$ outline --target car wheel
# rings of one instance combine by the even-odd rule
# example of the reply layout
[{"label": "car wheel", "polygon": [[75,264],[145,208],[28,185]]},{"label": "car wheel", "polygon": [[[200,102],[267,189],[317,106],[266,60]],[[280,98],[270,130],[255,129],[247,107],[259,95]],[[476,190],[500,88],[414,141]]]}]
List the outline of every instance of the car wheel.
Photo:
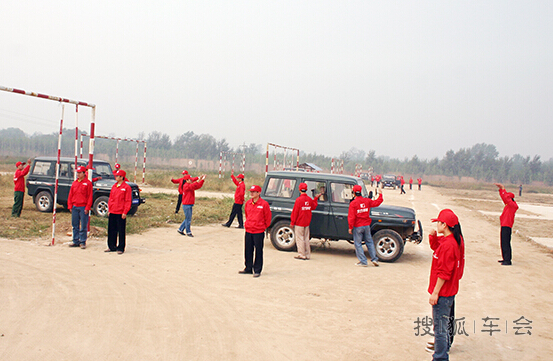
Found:
[{"label": "car wheel", "polygon": [[127,215],[131,215],[131,216],[135,214],[137,211],[138,210],[138,206],[137,205],[133,205],[129,211]]},{"label": "car wheel", "polygon": [[400,235],[396,232],[388,229],[384,229],[377,232],[373,237],[375,247],[377,256],[381,261],[386,262],[393,262],[397,260],[403,253],[404,245],[403,241]]},{"label": "car wheel", "polygon": [[96,216],[101,217],[107,217],[109,213],[108,207],[108,203],[109,199],[107,196],[99,196],[95,201],[93,205],[93,211]]},{"label": "car wheel", "polygon": [[51,212],[53,209],[53,198],[52,194],[48,191],[42,191],[37,194],[37,195],[35,199],[35,204],[37,209],[42,212]]},{"label": "car wheel", "polygon": [[286,220],[281,220],[272,227],[270,236],[273,246],[277,249],[283,251],[292,251],[296,250],[296,245],[294,231],[292,227],[290,226],[290,222]]}]

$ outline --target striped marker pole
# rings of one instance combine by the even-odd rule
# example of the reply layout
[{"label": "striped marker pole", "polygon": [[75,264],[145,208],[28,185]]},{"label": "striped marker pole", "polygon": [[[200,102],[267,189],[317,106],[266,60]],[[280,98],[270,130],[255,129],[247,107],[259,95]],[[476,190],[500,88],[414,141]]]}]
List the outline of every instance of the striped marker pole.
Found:
[{"label": "striped marker pole", "polygon": [[147,144],[144,140],[144,152],[143,169],[143,178],[142,183],[145,184],[145,180],[146,166],[146,156]]},{"label": "striped marker pole", "polygon": [[62,104],[62,114],[60,122],[60,129],[58,139],[57,161],[56,165],[55,184],[54,194],[52,224],[52,238],[51,245],[53,246],[55,243],[55,230],[57,202],[57,196],[59,177],[60,168],[61,148],[61,142],[62,138],[63,126],[64,113],[65,105]]}]

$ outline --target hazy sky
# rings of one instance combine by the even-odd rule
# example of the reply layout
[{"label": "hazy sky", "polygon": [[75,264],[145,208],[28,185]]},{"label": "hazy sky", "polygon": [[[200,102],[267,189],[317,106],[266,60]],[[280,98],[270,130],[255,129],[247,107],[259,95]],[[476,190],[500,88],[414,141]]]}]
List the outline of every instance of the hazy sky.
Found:
[{"label": "hazy sky", "polygon": [[[553,157],[553,1],[282,1],[200,1],[20,1],[3,0],[0,5],[0,85],[74,99],[96,104],[96,134],[136,138],[140,132],[158,131],[175,137],[188,131],[226,139],[233,148],[244,143],[273,143],[336,157],[353,147],[391,157],[443,158],[447,150],[472,147],[476,143],[495,144],[501,156],[541,156],[543,161]],[[0,128],[19,127],[29,134],[58,132],[62,108],[55,102],[0,91]],[[90,109],[79,108],[79,127],[89,128]],[[70,129],[75,125],[75,106],[66,107],[65,125]]]}]

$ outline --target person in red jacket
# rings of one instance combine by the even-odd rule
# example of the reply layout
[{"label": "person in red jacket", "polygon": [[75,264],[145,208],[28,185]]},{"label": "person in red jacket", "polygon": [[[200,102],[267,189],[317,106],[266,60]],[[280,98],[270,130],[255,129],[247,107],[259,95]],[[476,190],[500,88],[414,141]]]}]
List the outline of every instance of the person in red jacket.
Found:
[{"label": "person in red jacket", "polygon": [[403,176],[400,176],[400,194],[405,194],[406,192],[405,193],[404,187],[405,181]]},{"label": "person in red jacket", "polygon": [[[430,295],[429,302],[432,306],[433,312],[434,336],[434,343],[427,346],[427,350],[434,351],[433,360],[448,360],[448,354],[453,338],[455,296],[459,289],[459,281],[462,277],[464,272],[465,258],[464,242],[459,221],[453,211],[449,209],[443,209],[432,222],[437,222],[437,230],[431,230],[429,234],[429,243],[433,253],[428,291]],[[443,236],[437,236],[438,232]]]},{"label": "person in red jacket", "polygon": [[314,199],[312,199],[306,194],[308,187],[306,183],[300,183],[299,186],[300,195],[296,200],[291,215],[291,221],[290,225],[294,230],[295,239],[299,255],[295,256],[295,259],[305,260],[309,260],[311,255],[310,246],[310,224],[312,217],[312,210],[316,209],[318,205],[318,200],[321,194],[316,195]]},{"label": "person in red jacket", "polygon": [[501,265],[508,266],[512,265],[512,250],[511,245],[512,227],[514,223],[515,214],[518,209],[518,204],[514,201],[515,195],[512,193],[506,191],[503,185],[499,183],[495,183],[499,190],[500,196],[505,205],[502,213],[500,217],[501,232],[500,235],[500,243],[502,255],[502,259],[498,261]]},{"label": "person in red jacket", "polygon": [[[260,277],[263,265],[263,247],[265,234],[265,230],[270,226],[272,216],[268,202],[260,198],[261,187],[257,185],[253,185],[250,189],[251,198],[245,203],[245,213],[246,217],[245,226],[245,269],[238,272],[241,274],[253,274],[254,278]],[[255,262],[254,259],[254,250],[255,252]]]},{"label": "person in red jacket", "polygon": [[16,164],[17,171],[16,169],[13,180],[14,182],[14,202],[11,215],[13,217],[20,217],[23,205],[24,196],[25,190],[25,177],[28,173],[30,168],[31,159],[28,159],[27,162],[22,162],[18,161]]},{"label": "person in red jacket", "polygon": [[242,209],[245,197],[245,193],[244,174],[239,174],[236,178],[231,172],[231,178],[235,185],[237,186],[234,197],[235,202],[234,202],[229,219],[226,223],[221,225],[229,228],[233,221],[236,216],[239,224],[237,228],[243,229],[244,227]]},{"label": "person in red jacket", "polygon": [[[176,205],[175,214],[178,214],[179,211],[182,203],[182,198],[183,194],[182,187],[185,181],[184,175],[188,175],[188,170],[183,170],[182,173],[183,177],[176,179],[171,178],[171,182],[175,184],[179,184],[178,191],[178,200]],[[192,182],[198,180],[198,177],[191,177]]]},{"label": "person in red jacket", "polygon": [[182,223],[178,229],[178,234],[185,235],[184,231],[186,228],[186,236],[193,237],[190,227],[191,227],[192,211],[193,207],[195,203],[195,191],[203,186],[206,175],[201,175],[198,181],[193,182],[190,175],[184,175],[185,182],[183,184],[183,188],[182,207],[185,217]]},{"label": "person in red jacket", "polygon": [[409,189],[412,190],[413,179],[414,178],[410,177],[409,182]]},{"label": "person in red jacket", "polygon": [[[114,176],[116,175],[117,171],[119,171],[121,169],[121,165],[117,163],[115,164],[114,165],[114,170],[113,172]],[[129,180],[125,177],[124,176],[124,181],[127,182],[129,182]],[[126,173],[125,174],[126,176]]]},{"label": "person in red jacket", "polygon": [[418,186],[418,190],[421,191],[422,180],[423,179],[419,177],[417,180]]},{"label": "person in red jacket", "polygon": [[[113,252],[117,251],[117,254],[124,254],[126,243],[126,217],[132,205],[132,191],[130,186],[125,182],[126,172],[122,170],[115,171],[116,182],[111,189],[108,204],[109,217],[108,222],[108,237],[107,241],[108,247],[104,252]],[[119,243],[117,245],[117,239],[119,239]]]},{"label": "person in red jacket", "polygon": [[81,247],[82,250],[86,248],[87,233],[89,214],[93,200],[93,191],[92,182],[86,178],[87,169],[83,166],[78,166],[76,170],[77,174],[77,179],[72,184],[68,197],[67,205],[72,217],[72,229],[73,227],[72,238],[73,241],[70,245],[70,247]]},{"label": "person in red jacket", "polygon": [[375,266],[379,266],[370,226],[372,221],[370,217],[370,208],[379,206],[383,201],[383,195],[381,191],[377,200],[362,197],[362,187],[358,185],[353,186],[354,198],[349,204],[348,218],[349,234],[353,234],[355,250],[359,262],[355,265],[365,267],[369,264],[362,248],[362,241],[364,240],[370,255],[372,264]]}]

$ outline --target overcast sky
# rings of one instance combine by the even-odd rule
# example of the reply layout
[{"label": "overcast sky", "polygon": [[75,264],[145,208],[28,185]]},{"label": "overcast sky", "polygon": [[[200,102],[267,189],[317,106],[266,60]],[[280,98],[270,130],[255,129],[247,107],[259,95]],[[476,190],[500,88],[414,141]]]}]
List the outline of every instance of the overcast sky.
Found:
[{"label": "overcast sky", "polygon": [[[366,151],[375,150],[377,156],[429,159],[479,143],[495,144],[501,156],[541,156],[543,161],[553,157],[553,1],[262,1],[186,1],[3,1],[0,13],[0,85],[89,102],[96,105],[96,134],[130,138],[156,131],[175,137],[188,131],[226,139],[232,148],[244,143],[273,143],[334,157],[353,147]],[[19,127],[27,133],[57,133],[62,108],[55,102],[0,91],[0,128]],[[79,107],[79,126],[89,128],[90,109]],[[66,107],[65,127],[75,127],[75,106]]]}]

